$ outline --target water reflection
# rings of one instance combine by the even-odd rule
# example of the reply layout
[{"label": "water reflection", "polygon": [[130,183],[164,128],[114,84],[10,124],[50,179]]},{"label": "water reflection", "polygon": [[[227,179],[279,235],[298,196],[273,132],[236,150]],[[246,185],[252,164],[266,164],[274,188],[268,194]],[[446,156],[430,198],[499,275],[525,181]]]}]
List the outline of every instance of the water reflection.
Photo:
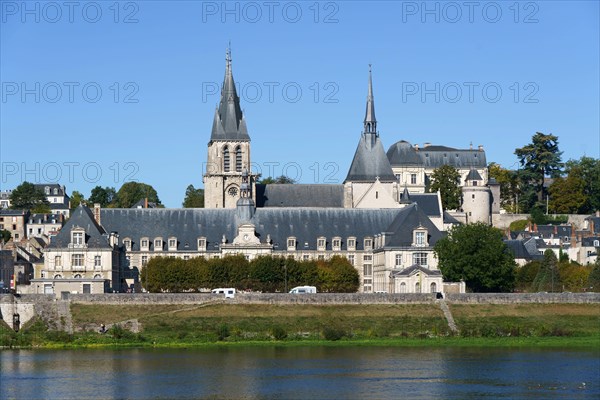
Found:
[{"label": "water reflection", "polygon": [[197,398],[294,399],[317,398],[321,399],[390,398],[432,399],[507,398],[544,399],[560,398],[569,399],[600,398],[600,355],[597,351],[454,348],[444,349],[365,347],[332,348],[326,347],[254,347],[171,350],[140,349],[126,350],[65,350],[55,351],[7,350],[0,352],[0,398],[13,399],[193,399]]}]

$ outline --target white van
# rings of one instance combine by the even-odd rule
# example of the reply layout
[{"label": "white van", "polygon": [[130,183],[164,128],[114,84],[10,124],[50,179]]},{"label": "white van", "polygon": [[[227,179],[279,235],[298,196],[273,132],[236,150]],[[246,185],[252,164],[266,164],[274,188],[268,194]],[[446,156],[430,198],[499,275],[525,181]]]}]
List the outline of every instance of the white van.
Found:
[{"label": "white van", "polygon": [[234,288],[218,288],[212,290],[211,293],[216,294],[224,294],[225,298],[233,298],[235,297],[236,289]]},{"label": "white van", "polygon": [[295,287],[288,293],[296,294],[315,293],[317,293],[317,290],[315,286],[297,286],[299,287]]}]

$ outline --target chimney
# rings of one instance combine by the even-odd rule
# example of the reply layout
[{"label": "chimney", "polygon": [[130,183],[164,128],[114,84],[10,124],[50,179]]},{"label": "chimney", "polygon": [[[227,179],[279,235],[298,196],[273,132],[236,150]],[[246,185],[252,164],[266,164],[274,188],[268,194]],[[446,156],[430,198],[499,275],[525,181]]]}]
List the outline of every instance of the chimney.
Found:
[{"label": "chimney", "polygon": [[101,207],[99,203],[95,203],[94,206],[93,210],[93,214],[94,218],[98,225],[101,225],[101,212],[100,214]]},{"label": "chimney", "polygon": [[148,199],[147,196],[144,200],[144,208],[146,208],[147,210],[148,206]]},{"label": "chimney", "polygon": [[414,148],[416,151],[419,151],[419,146],[420,145],[416,144],[415,143]]},{"label": "chimney", "polygon": [[425,142],[423,146],[423,148],[426,148],[432,145],[431,144],[430,142]]},{"label": "chimney", "polygon": [[484,149],[483,145],[479,145],[478,148],[479,151],[484,151]]},{"label": "chimney", "polygon": [[532,230],[531,221],[528,221],[528,229],[526,229],[530,232],[532,232]]},{"label": "chimney", "polygon": [[596,217],[600,217],[600,210],[597,210],[595,214]]},{"label": "chimney", "polygon": [[536,223],[534,223],[533,227],[533,231],[537,233],[538,232],[538,228]]},{"label": "chimney", "polygon": [[575,228],[573,223],[571,223],[571,240],[570,242],[571,248],[575,248],[576,246],[576,235]]},{"label": "chimney", "polygon": [[555,224],[554,229],[554,235],[557,235],[558,233],[558,228]]},{"label": "chimney", "polygon": [[594,235],[595,230],[595,226],[594,221],[593,219],[590,219],[589,232],[590,236]]}]

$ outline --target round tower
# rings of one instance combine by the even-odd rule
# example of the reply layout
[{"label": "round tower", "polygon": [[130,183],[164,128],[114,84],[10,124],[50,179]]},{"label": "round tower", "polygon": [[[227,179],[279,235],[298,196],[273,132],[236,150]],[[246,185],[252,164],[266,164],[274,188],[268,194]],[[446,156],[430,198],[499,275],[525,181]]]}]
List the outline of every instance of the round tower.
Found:
[{"label": "round tower", "polygon": [[486,186],[484,186],[484,182],[480,174],[474,169],[472,169],[465,180],[465,184],[462,188],[463,198],[462,208],[466,215],[466,219],[467,223],[471,223],[482,222],[487,224],[491,224],[491,190]]}]

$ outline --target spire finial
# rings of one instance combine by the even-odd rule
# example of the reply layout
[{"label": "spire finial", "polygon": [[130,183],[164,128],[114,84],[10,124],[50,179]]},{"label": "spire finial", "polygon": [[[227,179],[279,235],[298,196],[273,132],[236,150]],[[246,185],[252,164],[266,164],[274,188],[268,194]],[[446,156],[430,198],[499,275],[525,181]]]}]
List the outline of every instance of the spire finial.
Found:
[{"label": "spire finial", "polygon": [[368,95],[367,100],[365,117],[364,124],[364,133],[370,133],[377,134],[376,124],[377,124],[375,116],[374,104],[372,84],[372,76],[371,69],[372,65],[369,63],[369,72]]}]

